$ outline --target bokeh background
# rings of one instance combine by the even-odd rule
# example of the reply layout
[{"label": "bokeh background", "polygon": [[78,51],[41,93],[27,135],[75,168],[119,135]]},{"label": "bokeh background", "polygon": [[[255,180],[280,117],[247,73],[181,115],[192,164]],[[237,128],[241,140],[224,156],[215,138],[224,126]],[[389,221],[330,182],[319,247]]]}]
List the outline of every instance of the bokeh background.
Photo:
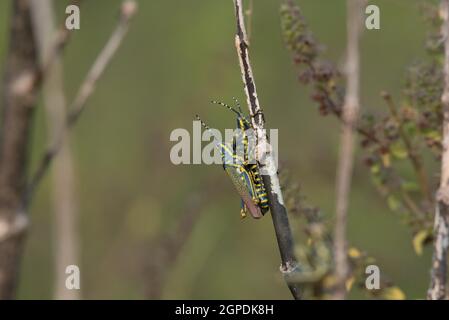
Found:
[{"label": "bokeh background", "polygon": [[[175,166],[170,161],[170,132],[177,127],[191,130],[194,114],[200,114],[212,127],[231,128],[235,123],[232,115],[210,104],[211,98],[230,102],[233,95],[245,102],[234,43],[234,14],[231,0],[154,1],[139,1],[139,12],[133,21],[128,36],[98,85],[80,121],[70,134],[74,152],[80,213],[82,298],[145,299],[145,287],[156,275],[145,271],[145,263],[155,257],[152,247],[155,241],[175,232],[178,221],[185,215],[192,198],[197,199],[199,214],[179,256],[164,281],[161,298],[184,299],[290,299],[290,295],[279,273],[279,255],[270,216],[258,221],[239,218],[240,199],[220,166],[192,165]],[[279,155],[291,178],[300,183],[309,203],[319,206],[329,219],[334,211],[334,191],[339,125],[335,119],[321,117],[309,97],[309,91],[298,84],[289,53],[282,42],[278,1],[254,0],[251,42],[251,56],[260,98],[270,128],[279,128]],[[399,285],[410,299],[424,298],[429,279],[430,253],[428,249],[419,258],[413,251],[410,231],[396,214],[392,213],[371,184],[368,173],[358,152],[349,215],[349,241],[376,257],[380,268]],[[406,66],[424,57],[425,24],[420,15],[418,0],[370,0],[381,8],[381,31],[364,31],[362,42],[362,109],[376,111],[386,108],[379,95],[380,90],[387,89],[399,99]],[[52,298],[54,273],[52,259],[52,216],[50,179],[47,175],[31,209],[32,227],[28,237],[21,272],[19,298]],[[81,30],[75,32],[64,54],[65,88],[70,101],[94,59],[115,25],[120,1],[90,0],[83,3],[81,9]],[[299,0],[303,12],[317,38],[328,47],[326,56],[340,64],[344,61],[346,17],[345,0]],[[34,164],[45,146],[45,128],[43,106],[37,107],[31,150]],[[0,62],[5,59],[10,2],[0,1]],[[66,2],[57,1],[58,18],[63,22]],[[363,298],[362,294],[356,293],[350,297]]]}]

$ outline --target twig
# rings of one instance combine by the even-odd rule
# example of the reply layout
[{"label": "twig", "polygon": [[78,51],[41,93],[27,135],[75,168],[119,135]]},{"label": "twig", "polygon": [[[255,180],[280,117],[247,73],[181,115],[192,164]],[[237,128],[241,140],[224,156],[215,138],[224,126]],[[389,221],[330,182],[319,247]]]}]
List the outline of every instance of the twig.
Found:
[{"label": "twig", "polygon": [[[286,209],[284,203],[276,167],[264,127],[265,125],[264,115],[259,103],[251,66],[249,57],[247,37],[244,20],[242,0],[234,0],[235,11],[237,30],[235,39],[235,43],[239,59],[242,77],[246,94],[248,106],[256,136],[256,157],[259,163],[264,184],[268,194],[270,209],[282,261],[281,270],[287,281],[288,276],[297,271],[299,267],[296,259],[294,255],[294,244]],[[287,282],[290,290],[295,299],[300,299],[301,295],[299,285]]]},{"label": "twig", "polygon": [[426,297],[431,300],[437,300],[446,299],[448,294],[447,285],[447,264],[449,244],[449,0],[441,0],[441,11],[444,22],[442,28],[442,33],[444,41],[445,52],[444,67],[444,88],[442,97],[443,115],[443,141],[442,139],[443,151],[442,156],[440,186],[436,198],[436,202],[434,228],[434,244],[431,271],[431,277],[430,286]]},{"label": "twig", "polygon": [[[39,88],[42,83],[44,79],[49,73],[54,64],[59,58],[62,52],[68,43],[72,34],[71,30],[67,29],[64,22],[59,27],[52,44],[49,48],[45,58],[40,64],[34,75],[32,84],[35,88]],[[71,3],[73,5],[80,6],[83,0],[72,0]]]},{"label": "twig", "polygon": [[338,299],[344,299],[346,295],[346,290],[345,283],[347,278],[348,272],[346,229],[347,227],[347,216],[349,197],[353,167],[354,141],[354,126],[357,120],[360,107],[359,89],[360,85],[360,64],[359,43],[362,21],[362,6],[365,0],[347,0],[347,57],[346,66],[347,88],[342,117],[344,121],[342,127],[340,155],[337,172],[336,195],[336,218],[334,232],[334,250],[336,286],[333,298]]},{"label": "twig", "polygon": [[134,15],[137,9],[137,3],[133,0],[125,0],[122,4],[118,23],[105,46],[96,59],[83,82],[69,110],[65,125],[57,136],[57,140],[52,145],[48,147],[41,159],[37,168],[31,179],[24,197],[24,204],[28,205],[37,186],[44,176],[56,154],[60,151],[66,131],[72,127],[76,123],[84,108],[88,99],[94,91],[97,82],[110,62],[123,40],[129,28],[129,22]]}]

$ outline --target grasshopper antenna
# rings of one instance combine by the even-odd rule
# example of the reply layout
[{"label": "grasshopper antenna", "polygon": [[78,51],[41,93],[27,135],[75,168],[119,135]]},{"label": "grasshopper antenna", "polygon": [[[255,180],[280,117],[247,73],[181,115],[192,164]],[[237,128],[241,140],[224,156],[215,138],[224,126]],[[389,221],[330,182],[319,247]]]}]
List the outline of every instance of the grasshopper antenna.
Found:
[{"label": "grasshopper antenna", "polygon": [[201,125],[207,130],[211,130],[209,126],[207,126],[205,122],[203,122],[201,118],[197,115],[195,116],[196,120],[200,121]]},{"label": "grasshopper antenna", "polygon": [[211,103],[223,106],[237,114],[240,118],[241,114],[241,112],[240,112],[234,108],[230,106],[229,105],[219,101],[212,100]]}]

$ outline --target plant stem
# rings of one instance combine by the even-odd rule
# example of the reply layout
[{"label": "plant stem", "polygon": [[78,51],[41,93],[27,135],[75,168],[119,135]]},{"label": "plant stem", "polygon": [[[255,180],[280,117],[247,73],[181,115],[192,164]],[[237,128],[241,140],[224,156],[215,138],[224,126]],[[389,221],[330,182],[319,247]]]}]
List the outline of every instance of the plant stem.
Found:
[{"label": "plant stem", "polygon": [[443,115],[443,151],[442,156],[440,185],[437,193],[436,200],[434,228],[434,242],[430,286],[427,295],[428,300],[438,300],[447,299],[448,290],[447,289],[447,264],[449,244],[449,0],[441,0],[441,11],[443,18],[442,34],[444,41],[445,52],[444,67],[444,88],[442,97]]},{"label": "plant stem", "polygon": [[29,2],[25,0],[17,0],[12,2],[12,11],[10,19],[9,45],[6,62],[2,101],[2,125],[0,135],[1,139],[0,148],[0,299],[10,299],[14,298],[16,290],[24,239],[28,224],[28,218],[22,207],[21,198],[25,185],[29,139],[34,108],[36,104],[37,89],[33,85],[34,76],[38,69],[38,60],[31,22]]},{"label": "plant stem", "polygon": [[[293,238],[286,209],[284,203],[279,181],[277,170],[265,130],[265,120],[264,115],[259,103],[254,79],[249,57],[248,44],[244,20],[242,0],[234,0],[235,13],[237,28],[235,43],[239,59],[242,77],[244,85],[247,102],[257,140],[256,151],[263,181],[268,195],[270,209],[282,262],[281,267],[281,272],[283,273],[294,299],[301,299],[300,287],[298,285],[288,281],[288,276],[298,270],[298,263],[294,254],[294,245]],[[264,160],[264,163],[259,162],[260,158]]]},{"label": "plant stem", "polygon": [[337,172],[336,195],[336,218],[334,230],[334,251],[335,267],[336,287],[332,297],[335,299],[344,299],[346,295],[346,287],[345,285],[348,273],[347,248],[346,230],[347,226],[347,214],[353,167],[354,147],[354,128],[358,115],[360,107],[359,89],[360,85],[360,64],[359,43],[362,21],[362,4],[366,1],[362,0],[347,0],[347,55],[346,68],[347,88],[342,117],[343,119],[341,139],[340,155]]}]

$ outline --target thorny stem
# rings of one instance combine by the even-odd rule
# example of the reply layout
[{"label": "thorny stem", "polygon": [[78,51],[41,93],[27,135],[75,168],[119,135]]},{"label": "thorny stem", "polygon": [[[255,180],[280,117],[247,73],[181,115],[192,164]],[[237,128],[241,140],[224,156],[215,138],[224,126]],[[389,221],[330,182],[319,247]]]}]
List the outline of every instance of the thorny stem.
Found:
[{"label": "thorny stem", "polygon": [[[294,299],[301,299],[300,287],[296,284],[288,281],[288,277],[299,269],[298,263],[294,254],[294,243],[288,217],[280,187],[277,171],[265,131],[265,122],[264,115],[259,103],[254,79],[250,62],[249,56],[247,36],[244,19],[242,0],[234,0],[235,13],[237,29],[235,43],[240,63],[241,73],[244,85],[247,102],[257,140],[256,152],[257,154],[263,180],[268,196],[270,209],[282,262],[281,271],[284,275]],[[264,159],[263,166],[259,160]]]}]

